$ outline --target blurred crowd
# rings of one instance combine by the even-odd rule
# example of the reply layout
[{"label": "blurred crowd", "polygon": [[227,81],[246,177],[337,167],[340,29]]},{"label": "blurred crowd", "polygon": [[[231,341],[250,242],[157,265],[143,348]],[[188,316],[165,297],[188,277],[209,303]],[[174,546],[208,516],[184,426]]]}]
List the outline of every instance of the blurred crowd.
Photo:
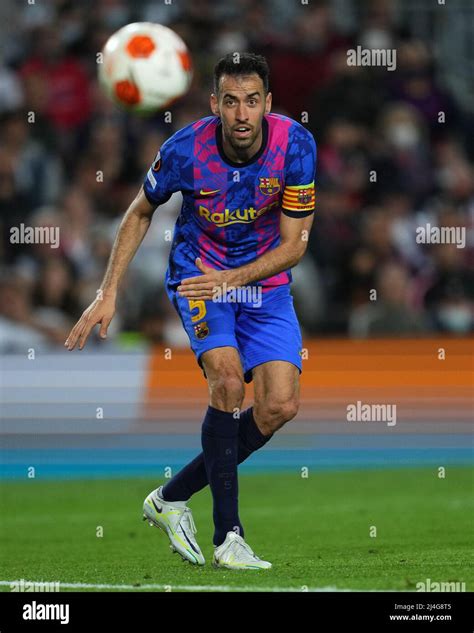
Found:
[{"label": "blurred crowd", "polygon": [[[264,53],[270,65],[274,110],[304,122],[318,143],[317,211],[306,257],[294,272],[293,294],[305,335],[402,336],[469,333],[473,326],[472,220],[474,208],[474,115],[441,81],[432,42],[415,36],[395,1],[340,2],[273,0],[172,0],[171,4],[156,0],[43,0],[30,3],[1,0],[0,17],[0,351],[16,351],[35,346],[59,346],[100,285],[117,227],[162,142],[180,127],[210,113],[208,103],[215,61],[230,50]],[[165,123],[162,113],[150,118],[134,117],[115,108],[98,87],[96,55],[112,32],[132,21],[155,21],[172,27],[183,37],[193,54],[194,76],[191,92],[172,108],[172,123]],[[152,226],[123,283],[111,344],[138,345],[156,342],[186,346],[186,336],[162,289],[170,243],[169,234],[180,208],[180,194],[176,194],[155,214]],[[397,49],[397,70],[347,65],[347,50],[357,47]],[[23,223],[32,227],[60,227],[60,245],[55,250],[47,244],[12,244],[10,229]],[[417,227],[461,227],[466,233],[465,245],[417,243]],[[341,28],[338,14],[350,5],[356,18],[351,28]]]}]

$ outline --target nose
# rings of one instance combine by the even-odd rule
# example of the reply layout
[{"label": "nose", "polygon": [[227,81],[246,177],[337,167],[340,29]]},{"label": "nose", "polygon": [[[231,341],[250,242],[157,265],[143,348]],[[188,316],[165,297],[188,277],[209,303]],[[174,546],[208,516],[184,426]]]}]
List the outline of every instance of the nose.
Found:
[{"label": "nose", "polygon": [[248,120],[248,113],[246,105],[243,103],[239,103],[237,107],[236,116],[237,120],[244,122]]}]

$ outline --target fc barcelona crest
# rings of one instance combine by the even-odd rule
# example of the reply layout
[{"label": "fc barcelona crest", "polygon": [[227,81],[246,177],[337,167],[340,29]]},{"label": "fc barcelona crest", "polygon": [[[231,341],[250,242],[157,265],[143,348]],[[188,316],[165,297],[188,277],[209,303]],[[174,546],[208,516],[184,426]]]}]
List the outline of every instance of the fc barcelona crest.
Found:
[{"label": "fc barcelona crest", "polygon": [[307,189],[303,189],[298,192],[298,203],[302,204],[303,205],[307,205],[311,202],[312,198],[312,191]]},{"label": "fc barcelona crest", "polygon": [[209,333],[209,328],[206,321],[194,325],[194,332],[197,339],[201,340],[207,337]]},{"label": "fc barcelona crest", "polygon": [[279,192],[280,188],[279,179],[276,177],[267,178],[263,177],[260,177],[259,180],[260,181],[259,188],[263,194],[268,196],[273,195]]}]

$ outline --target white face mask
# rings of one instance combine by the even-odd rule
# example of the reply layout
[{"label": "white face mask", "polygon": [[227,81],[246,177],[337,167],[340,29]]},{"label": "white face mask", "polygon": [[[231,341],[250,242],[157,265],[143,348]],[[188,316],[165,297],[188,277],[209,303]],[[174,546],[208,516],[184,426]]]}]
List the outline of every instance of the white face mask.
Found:
[{"label": "white face mask", "polygon": [[448,305],[438,309],[437,314],[440,321],[447,330],[451,332],[462,333],[466,333],[470,331],[472,326],[472,317],[470,308],[467,306],[458,306]]},{"label": "white face mask", "polygon": [[420,140],[420,134],[416,126],[410,123],[398,123],[393,125],[388,129],[387,136],[391,143],[396,147],[400,149],[409,149],[417,145]]}]

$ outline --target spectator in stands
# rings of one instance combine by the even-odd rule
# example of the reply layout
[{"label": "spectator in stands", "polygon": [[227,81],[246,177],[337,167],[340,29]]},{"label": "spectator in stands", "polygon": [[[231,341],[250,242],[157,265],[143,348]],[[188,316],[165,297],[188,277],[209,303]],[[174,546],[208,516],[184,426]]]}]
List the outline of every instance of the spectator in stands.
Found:
[{"label": "spectator in stands", "polygon": [[363,338],[375,336],[401,336],[418,335],[428,330],[425,314],[417,314],[410,305],[409,298],[409,276],[405,268],[395,263],[388,263],[381,268],[377,274],[376,283],[377,295],[375,299],[355,309],[350,316],[349,329],[350,336]]}]

